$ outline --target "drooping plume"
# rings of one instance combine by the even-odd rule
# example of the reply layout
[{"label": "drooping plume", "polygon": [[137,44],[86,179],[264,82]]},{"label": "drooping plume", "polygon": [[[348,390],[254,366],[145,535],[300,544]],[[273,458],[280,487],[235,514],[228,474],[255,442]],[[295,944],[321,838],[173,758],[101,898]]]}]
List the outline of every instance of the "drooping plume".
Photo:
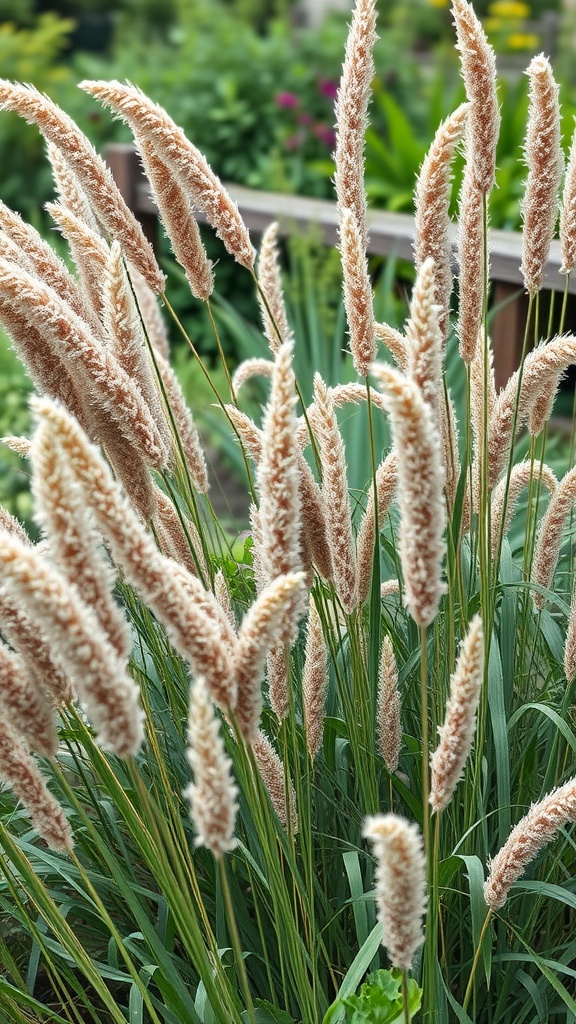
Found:
[{"label": "drooping plume", "polygon": [[58,146],[83,186],[98,217],[111,237],[119,240],[128,258],[141,272],[154,292],[163,292],[165,278],[159,269],[150,244],[147,240],[140,225],[125,203],[108,168],[71,118],[47,97],[32,87],[0,80],[0,106],[5,109],[13,110],[29,122],[36,124],[46,139]]},{"label": "drooping plume", "polygon": [[225,751],[218,721],[209,691],[203,678],[198,676],[191,689],[188,728],[188,760],[194,774],[194,781],[186,790],[184,794],[191,804],[191,815],[197,830],[196,846],[207,846],[218,860],[237,845],[234,833],[237,810],[237,788],[233,781],[231,772],[232,764]]},{"label": "drooping plume", "polygon": [[560,831],[565,825],[576,820],[576,779],[571,779],[562,786],[556,789],[530,808],[527,813],[513,829],[507,841],[490,863],[489,875],[484,888],[484,897],[489,908],[496,911],[505,904],[511,886],[523,875],[526,868],[542,849],[557,838]]},{"label": "drooping plume", "polygon": [[182,131],[162,108],[154,103],[137,88],[116,81],[106,82],[83,81],[79,86],[125,119],[139,137],[153,145],[167,165],[177,177],[192,206],[203,213],[208,221],[216,230],[230,254],[240,263],[249,269],[254,266],[255,254],[246,227],[235,204],[198,149],[190,143]]},{"label": "drooping plume", "polygon": [[277,241],[278,225],[275,221],[266,230],[263,234],[258,258],[258,282],[263,294],[259,292],[258,296],[266,337],[272,352],[276,352],[281,344],[293,341],[293,335],[288,323],[283,293]]},{"label": "drooping plume", "polygon": [[389,772],[394,773],[398,766],[402,736],[401,721],[401,701],[398,685],[398,672],[392,644],[388,636],[383,637],[379,673],[377,719],[377,729],[379,750]]}]

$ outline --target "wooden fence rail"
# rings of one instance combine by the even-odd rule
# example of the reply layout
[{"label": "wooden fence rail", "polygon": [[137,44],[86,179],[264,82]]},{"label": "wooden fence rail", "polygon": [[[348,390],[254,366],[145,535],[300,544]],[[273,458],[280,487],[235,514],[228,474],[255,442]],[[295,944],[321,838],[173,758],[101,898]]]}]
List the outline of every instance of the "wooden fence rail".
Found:
[{"label": "wooden fence rail", "polygon": [[[518,365],[522,346],[527,307],[520,270],[521,256],[521,234],[509,231],[489,230],[493,313],[492,332],[497,386],[501,386]],[[278,220],[282,234],[308,230],[313,224],[325,245],[335,245],[337,240],[337,218],[336,205],[333,201],[258,191],[237,185],[227,185],[250,231],[258,236],[274,220]],[[141,222],[149,238],[155,240],[157,228],[157,209],[152,199],[135,150],[131,144],[112,144],[107,147],[106,159],[125,200]],[[411,260],[415,221],[411,215],[373,210],[369,216],[370,234],[369,253]],[[567,279],[559,273],[561,262],[560,243],[554,240],[545,270],[544,289],[563,293]],[[576,274],[569,281],[569,292],[576,295]],[[456,271],[457,263],[454,230],[453,262]]]}]

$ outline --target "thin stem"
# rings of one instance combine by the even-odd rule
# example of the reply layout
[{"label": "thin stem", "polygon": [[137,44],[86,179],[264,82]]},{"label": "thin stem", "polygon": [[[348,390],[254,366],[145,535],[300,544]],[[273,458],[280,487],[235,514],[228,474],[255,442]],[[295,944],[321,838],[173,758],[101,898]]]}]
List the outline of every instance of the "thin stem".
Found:
[{"label": "thin stem", "polygon": [[408,980],[406,971],[402,971],[402,981],[401,985],[402,991],[402,998],[405,1024],[410,1024],[409,1002],[408,995]]},{"label": "thin stem", "polygon": [[233,949],[237,973],[251,1024],[256,1024],[256,1017],[243,956],[241,942],[230,892],[225,862],[224,858],[219,858],[218,863],[219,874],[226,913],[226,917]]},{"label": "thin stem", "polygon": [[486,931],[492,915],[492,910],[489,909],[480,934],[478,944],[475,953],[465,994],[463,1004],[463,1009],[465,1012],[471,995],[474,977],[478,964]]},{"label": "thin stem", "polygon": [[426,627],[420,626],[420,634],[421,656],[420,661],[422,739],[422,793],[423,835],[426,858],[428,859],[430,851],[429,831],[430,825],[429,795],[430,791],[429,774],[429,723],[428,700],[428,677],[427,636]]}]

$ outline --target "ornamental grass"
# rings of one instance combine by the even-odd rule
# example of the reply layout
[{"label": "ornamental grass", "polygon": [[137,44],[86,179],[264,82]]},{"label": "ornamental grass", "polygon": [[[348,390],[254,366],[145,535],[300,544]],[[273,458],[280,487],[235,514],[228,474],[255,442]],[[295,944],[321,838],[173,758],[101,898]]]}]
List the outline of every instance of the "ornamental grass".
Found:
[{"label": "ornamental grass", "polygon": [[[416,183],[415,283],[404,327],[386,321],[368,271],[363,141],[369,113],[376,21],[375,0],[356,0],[337,103],[336,189],[348,351],[305,353],[302,322],[285,300],[278,226],[265,231],[258,255],[237,207],[206,161],[166,112],[128,83],[84,82],[81,87],[130,125],[175,256],[217,333],[218,266],[209,262],[193,215],[202,213],[237,263],[237,278],[257,295],[262,319],[251,334],[259,342],[216,397],[222,424],[240,454],[251,532],[241,551],[214,512],[203,440],[170,363],[169,326],[173,313],[164,273],[99,156],[67,115],[31,87],[0,81],[0,105],[36,124],[46,138],[58,201],[47,208],[70,251],[66,263],[15,213],[1,206],[0,319],[34,384],[32,437],[4,439],[28,461],[39,541],[32,540],[8,511],[0,508],[0,1021],[25,1024],[407,1024],[415,1016],[427,1024],[510,1024],[575,1021],[576,613],[571,535],[576,471],[559,453],[548,423],[561,376],[576,360],[566,297],[576,249],[574,143],[565,173],[557,85],[544,55],[530,64],[522,264],[528,307],[522,364],[498,392],[490,342],[489,217],[500,116],[493,53],[469,3],[452,0],[467,100],[441,125]],[[543,314],[539,293],[562,202],[559,229],[567,291],[555,317]],[[452,164],[459,151],[465,159],[456,247],[460,270],[453,281]],[[257,376],[269,397],[257,415],[246,384]]]}]

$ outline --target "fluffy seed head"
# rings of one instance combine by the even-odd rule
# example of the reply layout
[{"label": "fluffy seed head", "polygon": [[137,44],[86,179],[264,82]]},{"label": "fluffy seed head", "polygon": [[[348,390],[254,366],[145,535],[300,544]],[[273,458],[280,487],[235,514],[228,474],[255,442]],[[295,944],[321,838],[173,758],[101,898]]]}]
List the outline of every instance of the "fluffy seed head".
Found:
[{"label": "fluffy seed head", "polygon": [[404,971],[410,970],[414,954],[424,940],[422,928],[422,918],[426,905],[426,870],[422,839],[417,826],[393,814],[366,817],[362,834],[371,841],[376,862],[376,896],[379,916],[384,928],[383,941],[393,966]]}]

